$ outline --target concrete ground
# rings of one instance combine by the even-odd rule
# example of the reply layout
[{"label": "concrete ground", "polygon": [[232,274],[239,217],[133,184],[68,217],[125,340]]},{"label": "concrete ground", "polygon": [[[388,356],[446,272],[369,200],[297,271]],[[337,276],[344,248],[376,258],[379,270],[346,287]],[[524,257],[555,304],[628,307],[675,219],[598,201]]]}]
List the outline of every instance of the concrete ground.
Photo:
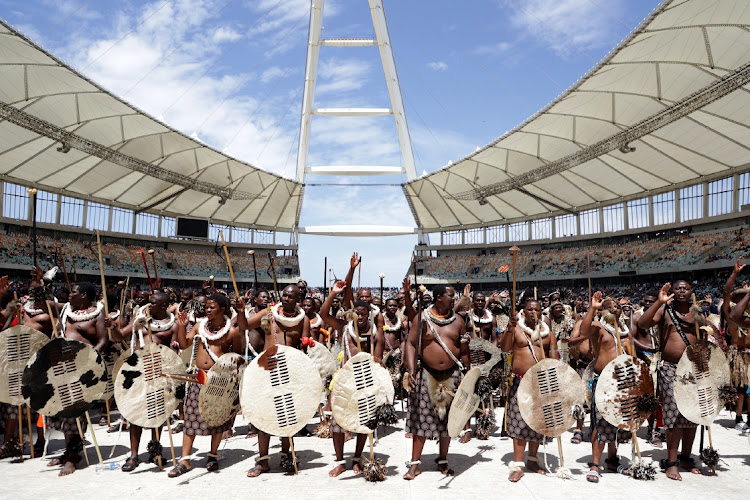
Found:
[{"label": "concrete ground", "polygon": [[[544,476],[527,472],[518,484],[508,482],[508,463],[512,458],[512,440],[500,437],[500,428],[495,428],[489,440],[472,439],[468,444],[450,443],[449,460],[457,475],[448,479],[435,470],[437,443],[428,441],[423,457],[422,474],[413,481],[402,480],[411,451],[411,440],[404,439],[403,418],[398,426],[382,429],[374,451],[388,468],[387,480],[379,483],[369,483],[349,470],[337,478],[328,477],[334,458],[332,441],[311,437],[294,439],[300,467],[299,476],[288,475],[278,470],[279,439],[272,437],[272,471],[252,479],[244,476],[258,455],[257,438],[246,439],[247,426],[241,415],[236,419],[235,436],[221,443],[220,471],[211,473],[205,471],[205,457],[209,449],[209,437],[198,437],[193,470],[179,478],[169,479],[166,473],[172,466],[168,435],[164,432],[161,439],[166,460],[165,470],[160,472],[156,466],[142,463],[132,474],[116,470],[97,473],[94,466],[97,460],[93,445],[86,448],[92,465],[87,467],[84,460],[72,477],[57,477],[59,467],[47,467],[48,458],[12,463],[8,460],[0,460],[0,499],[29,499],[77,498],[89,500],[139,498],[226,498],[246,494],[261,498],[273,495],[277,498],[384,498],[388,499],[506,497],[516,499],[539,498],[596,498],[605,494],[608,500],[622,498],[747,498],[750,493],[750,443],[748,437],[735,430],[733,414],[723,411],[712,428],[713,441],[723,460],[714,476],[698,476],[682,471],[683,482],[671,481],[660,471],[654,481],[639,481],[614,473],[605,473],[597,485],[585,480],[586,463],[591,460],[591,444],[586,441],[577,445],[570,443],[571,432],[562,435],[565,463],[572,472],[572,480],[557,479],[553,473]],[[107,434],[92,416],[98,441],[105,461],[117,439],[117,434]],[[115,447],[113,460],[121,464],[129,454],[129,435],[124,431]],[[666,457],[666,448],[656,449],[644,441],[645,427],[639,433],[642,454],[655,460]],[[52,432],[48,456],[58,456],[64,446],[61,433]],[[554,471],[558,464],[557,444],[553,442],[547,449],[550,468]],[[618,451],[626,464],[631,453],[631,444],[623,444]],[[345,455],[349,460],[354,449],[354,439],[345,444]],[[148,432],[144,432],[140,458],[145,459]],[[175,434],[176,452],[179,458],[182,434]],[[698,453],[700,430],[692,453]],[[502,422],[502,409],[497,409],[498,422]],[[401,417],[401,404],[396,403]]]}]

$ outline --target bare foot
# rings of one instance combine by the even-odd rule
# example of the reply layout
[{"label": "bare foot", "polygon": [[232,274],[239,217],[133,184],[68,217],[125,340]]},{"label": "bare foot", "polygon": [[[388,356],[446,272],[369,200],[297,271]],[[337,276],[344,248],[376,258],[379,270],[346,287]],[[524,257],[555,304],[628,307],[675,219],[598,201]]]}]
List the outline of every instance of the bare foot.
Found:
[{"label": "bare foot", "polygon": [[443,464],[438,464],[437,467],[438,469],[443,475],[451,477],[455,474],[453,470],[449,467],[447,463]]},{"label": "bare foot", "polygon": [[246,436],[246,438],[252,438],[257,437],[257,432],[255,431],[250,431]]},{"label": "bare foot", "polygon": [[332,477],[336,477],[340,475],[342,473],[347,470],[346,465],[344,464],[339,464],[329,472],[329,476]]},{"label": "bare foot", "polygon": [[519,481],[523,476],[524,475],[523,470],[519,469],[515,471],[509,476],[509,481],[515,483]]},{"label": "bare foot", "polygon": [[233,430],[229,429],[231,430],[224,431],[222,435],[222,440],[231,438],[234,435]]},{"label": "bare foot", "polygon": [[540,465],[534,461],[530,460],[528,460],[526,466],[531,472],[535,472],[542,475],[546,475],[546,472],[538,466]]},{"label": "bare foot", "polygon": [[75,463],[70,461],[66,461],[58,475],[61,476],[66,476],[74,473],[76,469],[75,464]]},{"label": "bare foot", "polygon": [[682,479],[677,466],[672,466],[665,470],[667,477],[673,480],[681,481]]},{"label": "bare foot", "polygon": [[355,460],[354,462],[353,460],[352,469],[355,474],[359,474],[363,473],[363,470],[361,465],[358,460],[361,457],[355,457],[354,456]]},{"label": "bare foot", "polygon": [[459,439],[459,443],[466,443],[470,441],[471,439],[471,430],[467,430]]},{"label": "bare foot", "polygon": [[270,465],[269,467],[266,460],[266,467],[261,466],[260,463],[257,464],[247,472],[247,477],[251,477],[251,478],[260,476],[261,474],[269,471],[270,469]]},{"label": "bare foot", "polygon": [[412,480],[417,476],[421,474],[421,472],[418,464],[412,464],[406,474],[402,477],[406,480]]},{"label": "bare foot", "polygon": [[50,460],[47,465],[48,467],[52,467],[61,465],[62,462],[60,458],[55,458],[51,460]]},{"label": "bare foot", "polygon": [[701,475],[702,473],[701,469],[696,466],[695,462],[692,458],[688,457],[689,458],[680,458],[680,467],[681,467],[691,472],[692,474]]},{"label": "bare foot", "polygon": [[411,433],[406,433],[405,436],[406,439],[410,439],[413,438],[413,434]]}]

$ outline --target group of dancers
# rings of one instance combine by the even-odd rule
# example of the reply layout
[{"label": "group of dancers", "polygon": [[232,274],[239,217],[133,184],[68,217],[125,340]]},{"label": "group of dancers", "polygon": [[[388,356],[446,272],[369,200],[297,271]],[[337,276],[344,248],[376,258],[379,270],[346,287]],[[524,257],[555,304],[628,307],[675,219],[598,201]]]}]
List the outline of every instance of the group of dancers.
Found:
[{"label": "group of dancers", "polygon": [[[750,288],[735,286],[743,267],[738,259],[725,286],[719,316],[692,295],[691,283],[682,279],[645,293],[636,303],[625,297],[605,297],[599,291],[584,299],[558,291],[542,298],[513,289],[489,294],[439,283],[429,291],[405,278],[401,292],[391,297],[377,297],[366,287],[353,291],[352,280],[361,259],[354,253],[345,279],[335,283],[326,297],[311,293],[303,280],[273,293],[261,288],[227,294],[206,283],[201,291],[177,290],[154,283],[150,290],[133,290],[124,281],[99,293],[92,283],[70,283],[67,303],[52,295],[54,277],[34,267],[30,287],[18,290],[1,315],[0,349],[29,344],[26,353],[0,367],[2,411],[5,431],[0,458],[19,457],[24,452],[16,432],[25,419],[40,422],[30,453],[45,453],[45,427],[65,433],[66,451],[48,464],[60,467],[60,476],[72,474],[81,460],[90,409],[98,403],[108,412],[116,406],[123,417],[109,429],[129,429],[131,451],[121,470],[131,472],[141,464],[139,449],[144,427],[150,431],[149,460],[162,465],[161,432],[182,433],[182,449],[168,475],[176,478],[196,468],[192,455],[195,436],[211,436],[205,469],[219,470],[219,443],[230,434],[240,411],[257,434],[259,454],[246,476],[255,478],[271,470],[270,437],[281,437],[280,467],[291,472],[298,469],[293,436],[309,435],[306,425],[319,418],[315,433],[332,441],[335,460],[328,474],[334,478],[349,469],[371,481],[383,480],[387,470],[372,452],[372,436],[379,426],[396,424],[395,399],[406,400],[405,433],[414,443],[403,479],[412,480],[422,472],[421,456],[427,440],[438,440],[437,470],[448,477],[454,474],[447,457],[451,440],[487,439],[494,425],[513,440],[513,459],[508,465],[510,482],[518,482],[526,472],[548,473],[538,455],[539,445],[573,429],[572,443],[583,441],[583,421],[590,413],[592,457],[585,479],[596,484],[605,470],[653,480],[658,465],[642,458],[622,465],[616,445],[632,439],[637,448],[636,430],[646,423],[648,442],[661,447],[660,425],[666,433],[666,456],[658,463],[669,479],[681,480],[680,470],[703,474],[692,453],[697,425],[709,425],[723,407],[732,405],[740,431],[748,427],[742,420],[750,363],[750,313]],[[719,456],[711,445],[698,457],[709,470],[715,467]],[[10,296],[12,285],[6,276],[0,279],[0,295]],[[355,439],[351,462],[344,459],[345,442]],[[566,476],[561,448],[559,476]],[[363,457],[369,436],[371,454]]]}]

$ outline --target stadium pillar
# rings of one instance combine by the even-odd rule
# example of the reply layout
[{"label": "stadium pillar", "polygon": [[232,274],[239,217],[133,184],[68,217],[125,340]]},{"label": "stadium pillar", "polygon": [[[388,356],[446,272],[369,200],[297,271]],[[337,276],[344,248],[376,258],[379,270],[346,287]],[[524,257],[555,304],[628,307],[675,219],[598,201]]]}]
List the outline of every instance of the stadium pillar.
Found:
[{"label": "stadium pillar", "polygon": [[708,196],[709,183],[704,181],[703,186],[702,194],[703,200],[703,208],[702,217],[704,218],[709,216],[709,194]]},{"label": "stadium pillar", "polygon": [[733,193],[732,212],[737,212],[740,210],[739,201],[739,181],[740,179],[738,174],[733,174]]},{"label": "stadium pillar", "polygon": [[675,218],[674,222],[678,224],[681,220],[680,197],[680,189],[675,189],[674,192],[674,208]]},{"label": "stadium pillar", "polygon": [[649,195],[648,198],[648,216],[649,226],[653,226],[654,224],[654,216],[653,199],[653,195]]},{"label": "stadium pillar", "polygon": [[626,201],[624,202],[623,203],[623,230],[626,231],[629,229],[629,225],[628,206],[628,202]]}]

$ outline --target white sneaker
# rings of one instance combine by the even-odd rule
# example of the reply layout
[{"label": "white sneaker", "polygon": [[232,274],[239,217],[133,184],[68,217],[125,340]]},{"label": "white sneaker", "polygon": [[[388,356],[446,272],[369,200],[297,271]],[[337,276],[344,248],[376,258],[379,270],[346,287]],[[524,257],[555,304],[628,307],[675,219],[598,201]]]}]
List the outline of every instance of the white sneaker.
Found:
[{"label": "white sneaker", "polygon": [[745,431],[748,429],[748,425],[745,422],[741,421],[737,423],[734,428],[737,430],[744,432]]}]

